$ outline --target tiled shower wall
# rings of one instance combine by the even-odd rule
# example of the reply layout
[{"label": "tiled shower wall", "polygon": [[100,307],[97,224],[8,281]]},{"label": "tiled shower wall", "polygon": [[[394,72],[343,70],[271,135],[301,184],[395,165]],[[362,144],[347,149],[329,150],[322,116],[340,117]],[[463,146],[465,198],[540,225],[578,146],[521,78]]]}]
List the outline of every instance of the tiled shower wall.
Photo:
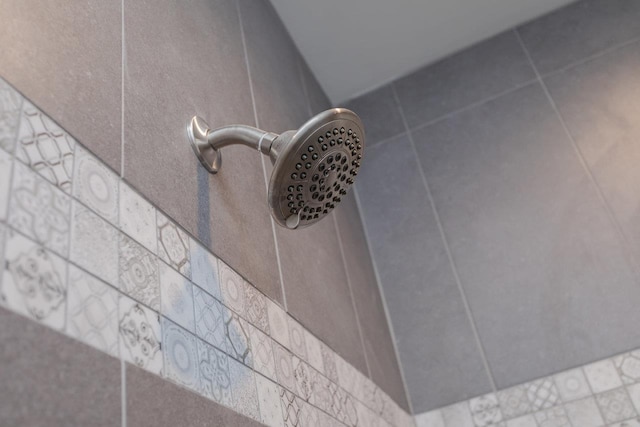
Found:
[{"label": "tiled shower wall", "polygon": [[[197,277],[196,263],[219,259],[258,298],[316,338],[328,352],[345,361],[362,383],[397,402],[386,407],[408,409],[403,384],[354,198],[347,199],[331,217],[308,229],[293,232],[276,227],[268,214],[266,194],[270,165],[256,153],[241,146],[224,149],[224,168],[217,176],[208,175],[198,163],[185,138],[185,124],[194,113],[203,116],[212,127],[242,122],[276,132],[296,128],[313,114],[329,106],[328,102],[267,0],[171,1],[149,2],[128,0],[121,2],[45,3],[27,1],[3,2],[0,29],[0,75],[25,97],[24,106],[16,107],[17,126],[29,126],[32,133],[44,132],[55,141],[43,148],[35,144],[17,151],[10,137],[2,144],[7,153],[14,155],[13,168],[2,167],[4,189],[21,183],[38,197],[24,197],[24,211],[9,210],[5,235],[9,256],[16,250],[42,254],[55,267],[69,258],[68,289],[51,288],[54,299],[64,294],[66,310],[89,310],[88,288],[115,302],[126,295],[132,307],[113,302],[108,310],[131,313],[132,322],[161,313],[164,324],[155,331],[158,343],[173,326],[190,340],[196,339],[202,306],[223,297],[208,289],[207,273]],[[162,283],[179,283],[184,295],[178,293],[171,299],[194,307],[195,319],[183,320],[161,298]],[[2,95],[4,121],[13,118],[6,110],[23,98],[7,86]],[[51,326],[68,330],[69,311],[57,315]],[[63,212],[72,212],[73,231],[65,230]],[[92,202],[82,199],[83,191],[100,193]],[[50,161],[32,162],[38,156],[58,159],[53,169]],[[256,378],[267,378],[248,360],[239,360],[258,371]],[[140,284],[156,281],[153,293]],[[170,368],[162,360],[152,371]],[[156,348],[150,338],[142,351]],[[284,337],[274,339],[292,351]],[[158,244],[164,234],[171,247]],[[95,170],[101,171],[102,180],[94,181]],[[73,301],[73,282],[80,287]],[[51,189],[42,176],[59,187]],[[22,200],[14,191],[10,197]]]},{"label": "tiled shower wall", "polygon": [[[633,0],[584,0],[502,34],[398,80],[347,104],[362,115],[370,137],[367,157],[356,190],[375,263],[385,295],[413,408],[416,414],[528,382],[640,347],[640,274],[640,2]],[[529,425],[571,425],[541,418]],[[475,426],[491,425],[496,419],[479,416]],[[452,421],[446,427],[468,424]],[[480,400],[480,407],[496,407]]]}]

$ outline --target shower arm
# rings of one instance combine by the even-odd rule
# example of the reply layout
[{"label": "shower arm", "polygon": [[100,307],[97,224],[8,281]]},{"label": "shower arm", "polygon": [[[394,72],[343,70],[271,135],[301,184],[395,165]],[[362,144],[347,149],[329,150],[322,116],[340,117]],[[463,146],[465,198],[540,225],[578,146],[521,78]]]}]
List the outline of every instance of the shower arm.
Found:
[{"label": "shower arm", "polygon": [[218,172],[221,166],[221,155],[220,150],[224,147],[231,145],[243,145],[257,150],[263,154],[268,155],[276,153],[271,153],[273,143],[279,135],[261,130],[250,126],[242,125],[232,125],[218,128],[212,130],[201,117],[195,116],[191,120],[187,128],[192,144],[193,151],[203,165],[210,173],[214,174]]}]

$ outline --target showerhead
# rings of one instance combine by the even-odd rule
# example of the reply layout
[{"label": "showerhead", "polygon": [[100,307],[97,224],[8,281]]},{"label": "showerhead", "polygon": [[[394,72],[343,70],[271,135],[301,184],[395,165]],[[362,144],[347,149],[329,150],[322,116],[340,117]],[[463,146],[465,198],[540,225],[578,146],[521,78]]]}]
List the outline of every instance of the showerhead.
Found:
[{"label": "showerhead", "polygon": [[362,122],[354,112],[341,108],[334,108],[314,116],[296,131],[288,131],[278,135],[250,127],[234,125],[212,130],[199,117],[194,117],[188,125],[188,134],[194,151],[206,169],[216,174],[221,164],[220,149],[226,145],[241,144],[252,147],[269,156],[274,166],[269,183],[268,200],[272,216],[279,225],[292,229],[305,227],[313,224],[331,212],[347,193],[358,173],[363,154],[365,137]]}]

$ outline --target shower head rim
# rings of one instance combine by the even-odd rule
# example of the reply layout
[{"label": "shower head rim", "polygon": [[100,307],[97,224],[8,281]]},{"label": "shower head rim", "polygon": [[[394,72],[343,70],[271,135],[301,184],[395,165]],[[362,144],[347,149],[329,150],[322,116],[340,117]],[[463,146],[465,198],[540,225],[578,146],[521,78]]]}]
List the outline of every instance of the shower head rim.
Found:
[{"label": "shower head rim", "polygon": [[281,226],[287,228],[304,228],[312,225],[316,222],[322,219],[324,215],[314,221],[303,223],[297,222],[295,227],[291,227],[291,224],[287,224],[287,220],[291,215],[285,216],[280,213],[278,204],[280,193],[278,188],[281,183],[277,178],[283,171],[286,166],[289,157],[299,146],[300,141],[305,142],[321,127],[337,120],[350,121],[359,129],[363,146],[366,139],[364,132],[364,126],[361,120],[355,112],[345,108],[333,108],[319,113],[311,118],[302,126],[296,131],[289,142],[278,155],[273,165],[273,170],[269,179],[268,194],[268,203],[273,219]]}]

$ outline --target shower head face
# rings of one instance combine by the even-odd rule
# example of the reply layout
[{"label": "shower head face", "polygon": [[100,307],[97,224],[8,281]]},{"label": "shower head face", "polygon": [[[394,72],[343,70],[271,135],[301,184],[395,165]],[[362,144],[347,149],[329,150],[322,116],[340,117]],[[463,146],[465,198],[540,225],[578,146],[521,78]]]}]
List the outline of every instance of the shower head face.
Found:
[{"label": "shower head face", "polygon": [[310,226],[330,213],[347,193],[358,173],[363,155],[365,143],[364,129],[361,120],[354,112],[341,108],[335,108],[323,112],[313,117],[292,135],[288,132],[280,135],[281,141],[274,142],[274,147],[279,145],[269,186],[269,204],[274,219],[281,225],[292,229]]}]

